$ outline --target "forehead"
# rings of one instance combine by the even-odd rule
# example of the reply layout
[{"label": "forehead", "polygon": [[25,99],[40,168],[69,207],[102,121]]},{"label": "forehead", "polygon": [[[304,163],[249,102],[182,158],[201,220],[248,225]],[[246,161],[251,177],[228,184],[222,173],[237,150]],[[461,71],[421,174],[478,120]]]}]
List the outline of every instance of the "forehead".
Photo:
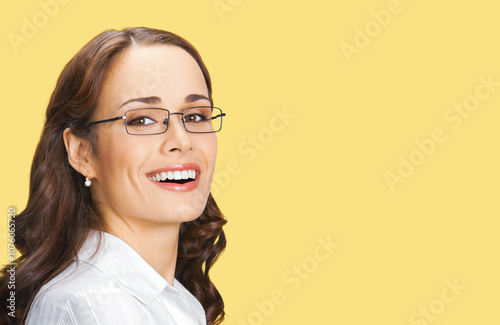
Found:
[{"label": "forehead", "polygon": [[155,96],[162,98],[162,106],[171,107],[182,105],[186,96],[193,94],[200,94],[208,96],[208,92],[203,74],[199,66],[192,56],[180,47],[169,45],[155,45],[153,46],[135,46],[128,49],[117,58],[108,72],[100,96],[100,106],[104,108],[111,108],[116,111],[123,103],[132,98]]}]

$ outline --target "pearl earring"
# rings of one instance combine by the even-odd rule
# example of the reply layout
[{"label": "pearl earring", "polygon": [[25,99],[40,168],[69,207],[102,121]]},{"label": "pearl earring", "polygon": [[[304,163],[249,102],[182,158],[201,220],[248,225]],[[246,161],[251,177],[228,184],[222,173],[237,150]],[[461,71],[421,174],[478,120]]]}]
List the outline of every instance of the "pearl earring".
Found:
[{"label": "pearl earring", "polygon": [[87,176],[84,184],[85,184],[86,187],[90,187],[91,185],[91,178]]}]

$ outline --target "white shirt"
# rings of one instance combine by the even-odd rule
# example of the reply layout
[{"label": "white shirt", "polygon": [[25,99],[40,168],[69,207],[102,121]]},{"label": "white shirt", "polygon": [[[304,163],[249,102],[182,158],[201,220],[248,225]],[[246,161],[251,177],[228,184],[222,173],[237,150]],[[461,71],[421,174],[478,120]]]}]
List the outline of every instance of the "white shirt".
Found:
[{"label": "white shirt", "polygon": [[133,249],[121,239],[108,233],[102,233],[103,240],[96,254],[92,256],[96,251],[99,237],[97,231],[93,231],[77,255],[78,261],[74,261],[70,266],[41,288],[36,296],[28,315],[26,325],[97,325],[178,324],[184,325],[199,324],[206,325],[205,313],[201,303],[175,278],[173,287],[158,273]]}]

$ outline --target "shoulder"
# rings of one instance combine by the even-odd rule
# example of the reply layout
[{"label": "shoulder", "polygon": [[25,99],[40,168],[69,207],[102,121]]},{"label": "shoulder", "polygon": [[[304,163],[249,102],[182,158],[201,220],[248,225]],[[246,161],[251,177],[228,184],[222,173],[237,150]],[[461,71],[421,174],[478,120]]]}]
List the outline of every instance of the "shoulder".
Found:
[{"label": "shoulder", "polygon": [[92,324],[96,323],[115,324],[135,324],[144,322],[147,317],[146,312],[140,303],[128,292],[118,286],[95,267],[84,263],[86,265],[79,265],[73,264],[41,288],[31,306],[26,323],[27,325],[64,324]]}]

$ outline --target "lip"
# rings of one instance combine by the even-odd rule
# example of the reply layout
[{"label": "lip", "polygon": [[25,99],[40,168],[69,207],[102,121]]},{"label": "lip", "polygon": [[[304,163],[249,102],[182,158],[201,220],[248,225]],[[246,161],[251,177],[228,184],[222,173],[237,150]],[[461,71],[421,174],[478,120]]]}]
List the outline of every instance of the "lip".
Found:
[{"label": "lip", "polygon": [[[200,166],[195,163],[187,163],[185,164],[181,164],[171,165],[158,169],[151,171],[146,174],[147,179],[156,185],[163,189],[164,189],[176,192],[186,192],[194,190],[199,185],[200,171]],[[168,183],[163,183],[154,181],[148,178],[151,176],[153,176],[162,172],[185,170],[190,168],[196,172],[196,176],[195,180],[184,184]]]}]

